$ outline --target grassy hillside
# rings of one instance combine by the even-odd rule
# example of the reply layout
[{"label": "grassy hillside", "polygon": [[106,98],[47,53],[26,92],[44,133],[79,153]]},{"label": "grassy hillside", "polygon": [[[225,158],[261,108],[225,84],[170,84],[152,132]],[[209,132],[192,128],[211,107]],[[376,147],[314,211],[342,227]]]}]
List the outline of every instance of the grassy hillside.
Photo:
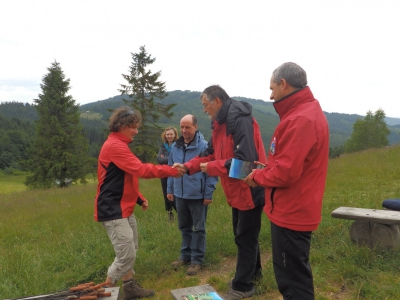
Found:
[{"label": "grassy hillside", "polygon": [[[92,180],[86,186],[73,186],[67,189],[53,189],[42,191],[24,191],[18,188],[23,179],[0,176],[0,209],[3,213],[0,222],[0,299],[20,297],[54,292],[68,288],[78,283],[89,281],[103,282],[109,264],[113,259],[113,251],[104,230],[101,225],[93,221],[93,201],[96,185]],[[352,244],[349,237],[349,231],[352,221],[332,218],[330,212],[340,206],[351,206],[371,208],[381,208],[381,201],[387,198],[400,198],[400,146],[346,155],[330,161],[322,214],[323,220],[318,230],[313,233],[312,241],[311,262],[315,279],[316,299],[400,299],[400,281],[399,277],[400,251],[387,251],[362,247]],[[153,288],[158,292],[153,299],[171,300],[170,289],[209,283],[221,293],[227,291],[226,283],[233,275],[234,257],[236,251],[231,230],[231,215],[219,184],[209,211],[206,260],[204,268],[198,276],[188,277],[183,270],[175,272],[170,269],[170,262],[179,257],[180,237],[176,222],[169,224],[164,210],[159,179],[141,181],[141,190],[150,202],[149,210],[144,212],[139,209],[135,211],[139,225],[139,251],[135,268],[138,280],[146,287]],[[259,290],[261,294],[252,299],[280,299],[274,279],[270,256],[271,247],[268,220],[264,216],[260,242],[263,255],[264,276]]]}]

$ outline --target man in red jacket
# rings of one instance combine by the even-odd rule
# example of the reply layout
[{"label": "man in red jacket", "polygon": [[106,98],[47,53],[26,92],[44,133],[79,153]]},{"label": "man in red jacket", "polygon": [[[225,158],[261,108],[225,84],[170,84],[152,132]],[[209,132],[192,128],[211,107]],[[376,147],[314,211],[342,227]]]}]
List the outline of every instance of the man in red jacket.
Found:
[{"label": "man in red jacket", "polygon": [[329,130],[327,121],[318,101],[314,97],[307,83],[306,73],[301,67],[294,63],[289,62],[281,65],[273,72],[270,83],[271,94],[270,99],[274,101],[274,106],[281,119],[273,135],[269,151],[267,166],[263,169],[254,171],[244,179],[251,187],[261,186],[265,188],[265,198],[266,204],[264,210],[271,223],[271,233],[274,271],[279,290],[285,299],[314,299],[313,277],[309,261],[309,255],[312,231],[316,230],[321,220],[321,210],[327,172],[329,148]]},{"label": "man in red jacket", "polygon": [[203,154],[192,159],[181,167],[190,174],[200,171],[207,173],[211,176],[219,176],[228,203],[232,208],[232,220],[234,236],[238,251],[235,277],[229,284],[230,290],[222,297],[226,300],[235,300],[250,297],[255,293],[254,281],[261,277],[261,265],[258,239],[261,226],[261,217],[264,204],[264,189],[260,187],[251,188],[241,180],[228,177],[232,158],[236,158],[246,161],[258,160],[266,164],[266,155],[258,123],[252,115],[252,108],[249,103],[232,99],[220,86],[214,85],[205,89],[201,95],[204,112],[208,113],[212,122],[212,136],[207,149]]},{"label": "man in red jacket", "polygon": [[115,286],[118,280],[122,279],[123,300],[138,298],[150,297],[154,295],[154,290],[144,289],[133,277],[133,268],[136,258],[136,252],[138,248],[138,236],[136,219],[133,213],[136,204],[141,205],[143,210],[147,210],[148,202],[139,191],[139,178],[160,178],[172,176],[180,177],[183,173],[167,165],[155,165],[148,163],[142,163],[130,150],[128,146],[137,134],[141,121],[141,116],[128,107],[122,107],[115,110],[109,120],[109,126],[110,134],[101,149],[98,160],[98,180],[97,193],[95,198],[94,213],[95,220],[102,223],[114,248],[116,256],[113,262],[108,269],[106,282],[111,286]]}]

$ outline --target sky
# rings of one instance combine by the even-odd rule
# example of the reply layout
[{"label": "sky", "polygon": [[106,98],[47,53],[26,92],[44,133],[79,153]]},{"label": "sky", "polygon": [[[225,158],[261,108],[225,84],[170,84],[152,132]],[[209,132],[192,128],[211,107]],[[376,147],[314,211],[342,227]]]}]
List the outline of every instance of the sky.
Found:
[{"label": "sky", "polygon": [[237,96],[270,101],[269,81],[273,70],[283,63],[290,61],[299,64],[307,73],[309,86],[324,111],[364,115],[369,111],[384,110],[386,116],[400,118],[399,80],[400,76],[400,1],[390,0],[277,0],[273,1],[267,0],[205,0],[199,1],[179,0],[0,0],[0,102],[16,102],[32,103],[42,91],[40,85],[53,61],[58,61],[71,86],[69,93],[79,105],[106,99],[120,94],[117,90],[126,83],[121,74],[129,74],[129,67],[132,63],[132,53],[139,53],[139,46],[145,46],[147,51],[157,61],[149,67],[152,72],[161,71],[160,80],[165,82],[167,91],[179,90],[202,91],[210,85],[218,84],[224,88],[231,97]]}]

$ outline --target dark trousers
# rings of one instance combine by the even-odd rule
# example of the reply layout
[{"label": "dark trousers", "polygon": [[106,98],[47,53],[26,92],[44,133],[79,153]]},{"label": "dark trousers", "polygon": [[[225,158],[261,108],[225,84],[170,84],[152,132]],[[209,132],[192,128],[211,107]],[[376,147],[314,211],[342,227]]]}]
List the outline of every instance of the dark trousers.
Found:
[{"label": "dark trousers", "polygon": [[252,290],[254,286],[254,281],[261,276],[261,265],[259,243],[259,235],[261,227],[261,217],[263,209],[263,206],[258,206],[253,209],[244,211],[232,208],[232,220],[234,237],[238,249],[236,271],[235,276],[232,282],[232,288],[237,291],[246,292]]},{"label": "dark trousers", "polygon": [[176,212],[176,204],[175,200],[173,201],[169,201],[167,197],[167,182],[168,178],[161,178],[161,182],[164,199],[166,211],[171,212],[173,208]]},{"label": "dark trousers", "polygon": [[310,300],[314,299],[314,294],[313,277],[311,267],[309,263],[309,256],[311,240],[311,232],[302,232],[280,227],[271,222],[271,232],[273,259],[273,263],[276,281],[280,292],[283,296],[283,300]]}]

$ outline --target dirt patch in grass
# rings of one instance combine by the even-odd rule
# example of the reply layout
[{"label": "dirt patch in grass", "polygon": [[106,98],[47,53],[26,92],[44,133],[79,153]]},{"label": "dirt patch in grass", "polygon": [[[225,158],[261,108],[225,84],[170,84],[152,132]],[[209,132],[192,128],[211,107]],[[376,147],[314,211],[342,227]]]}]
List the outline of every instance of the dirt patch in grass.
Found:
[{"label": "dirt patch in grass", "polygon": [[[236,266],[236,257],[228,257],[223,260],[217,267],[206,267],[201,270],[197,276],[200,280],[199,285],[210,284],[211,278],[217,278],[224,283],[228,283],[233,277]],[[267,290],[253,296],[251,299],[256,300],[266,299],[273,300],[282,300],[283,298],[279,292],[276,288],[269,290],[267,287]],[[342,300],[351,299],[351,294],[347,291],[345,286],[336,288],[339,291],[335,293],[331,292],[325,294],[324,296],[329,299],[336,300]],[[272,255],[266,251],[261,254],[261,260],[263,264],[271,259]],[[218,290],[220,294],[222,294],[229,289],[227,285],[225,291],[224,289],[216,287],[212,282],[211,285]]]},{"label": "dirt patch in grass", "polygon": [[[236,266],[236,257],[228,257],[223,260],[218,267],[213,268],[207,267],[203,269],[199,272],[198,277],[199,278],[201,282],[200,284],[207,284],[210,277],[225,278],[227,282],[232,279]],[[263,263],[271,259],[271,254],[266,252],[262,254],[261,255],[261,260]]]},{"label": "dirt patch in grass", "polygon": [[[201,270],[197,276],[200,280],[199,285],[210,284],[210,280],[212,281],[212,278],[217,278],[219,282],[223,282],[222,288],[220,285],[216,286],[212,283],[211,284],[220,294],[224,294],[228,289],[227,283],[233,278],[236,266],[236,257],[228,257],[223,260],[217,267],[206,267]],[[283,299],[278,290],[274,290],[272,291],[263,291],[257,295],[258,294],[254,295],[251,299],[256,300],[266,299],[275,300],[281,300]],[[261,260],[263,264],[271,259],[271,254],[267,252],[261,253]]]}]

